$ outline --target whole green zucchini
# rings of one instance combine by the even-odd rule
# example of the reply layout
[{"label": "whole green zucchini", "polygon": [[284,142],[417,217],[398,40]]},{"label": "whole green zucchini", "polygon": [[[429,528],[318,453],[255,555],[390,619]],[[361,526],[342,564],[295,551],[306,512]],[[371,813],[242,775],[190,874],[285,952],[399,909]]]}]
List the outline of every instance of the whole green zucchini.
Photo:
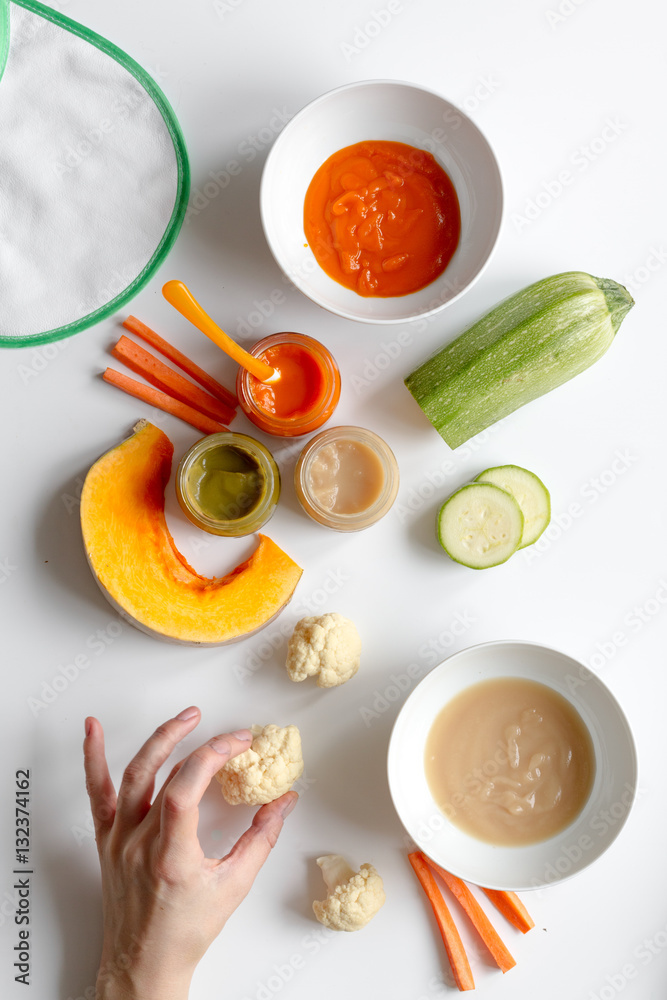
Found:
[{"label": "whole green zucchini", "polygon": [[634,303],[627,289],[612,280],[596,278],[584,272],[567,272],[543,279],[504,300],[480,320],[410,374],[405,380],[406,385],[423,411],[450,447],[455,448],[493,423],[580,373],[601,357],[609,347],[624,317]]}]

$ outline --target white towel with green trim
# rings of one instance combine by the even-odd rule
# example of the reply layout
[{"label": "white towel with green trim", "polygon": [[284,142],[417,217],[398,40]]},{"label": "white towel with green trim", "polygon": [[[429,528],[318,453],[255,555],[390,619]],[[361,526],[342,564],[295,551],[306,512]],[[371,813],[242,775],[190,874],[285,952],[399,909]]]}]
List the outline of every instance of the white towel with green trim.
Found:
[{"label": "white towel with green trim", "polygon": [[171,248],[184,218],[189,192],[189,171],[185,146],[175,114],[154,80],[119,48],[57,12],[31,0],[0,0],[0,346],[45,343],[77,332],[115,311],[147,282]]}]

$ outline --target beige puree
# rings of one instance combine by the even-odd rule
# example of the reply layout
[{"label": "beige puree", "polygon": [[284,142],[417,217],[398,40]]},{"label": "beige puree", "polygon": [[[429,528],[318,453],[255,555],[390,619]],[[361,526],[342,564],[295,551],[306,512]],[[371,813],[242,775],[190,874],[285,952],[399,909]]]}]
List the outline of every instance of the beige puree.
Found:
[{"label": "beige puree", "polygon": [[308,485],[310,493],[325,510],[343,514],[354,514],[367,510],[377,501],[384,487],[385,475],[382,463],[375,451],[363,442],[351,439],[340,439],[326,444],[318,450],[310,463]]},{"label": "beige puree", "polygon": [[524,845],[544,840],[564,829],[580,812],[591,790],[595,769],[595,757],[590,735],[577,711],[564,697],[546,685],[519,678],[500,678],[475,684],[455,697],[438,715],[427,738],[425,760],[426,779],[436,802],[451,821],[469,834],[496,845]]}]

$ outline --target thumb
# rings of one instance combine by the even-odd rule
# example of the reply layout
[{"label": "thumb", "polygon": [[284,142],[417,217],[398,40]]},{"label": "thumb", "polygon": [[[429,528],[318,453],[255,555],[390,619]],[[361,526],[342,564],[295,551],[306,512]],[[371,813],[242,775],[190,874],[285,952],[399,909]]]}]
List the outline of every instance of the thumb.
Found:
[{"label": "thumb", "polygon": [[298,800],[298,793],[291,791],[270,803],[263,805],[257,812],[249,829],[244,832],[231,850],[220,862],[220,870],[225,879],[225,891],[233,893],[238,904],[247,894],[257,875],[277,841],[285,819],[293,809]]}]

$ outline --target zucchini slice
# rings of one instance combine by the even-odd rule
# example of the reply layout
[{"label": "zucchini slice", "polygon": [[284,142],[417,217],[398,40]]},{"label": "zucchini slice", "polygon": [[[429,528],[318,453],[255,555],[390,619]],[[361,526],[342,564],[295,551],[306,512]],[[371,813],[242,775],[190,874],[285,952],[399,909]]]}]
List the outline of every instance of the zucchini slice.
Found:
[{"label": "zucchini slice", "polygon": [[475,482],[464,486],[449,497],[442,506],[437,516],[437,533],[439,542],[445,551],[453,560],[473,569],[482,569],[503,563],[518,549],[523,533],[524,519],[519,505],[510,493],[493,484]]},{"label": "zucchini slice", "polygon": [[524,527],[519,549],[534,543],[540,536],[549,524],[551,515],[550,494],[541,480],[532,472],[516,465],[505,465],[487,469],[476,477],[475,482],[490,483],[499,487],[513,496],[521,509],[524,519]]}]

